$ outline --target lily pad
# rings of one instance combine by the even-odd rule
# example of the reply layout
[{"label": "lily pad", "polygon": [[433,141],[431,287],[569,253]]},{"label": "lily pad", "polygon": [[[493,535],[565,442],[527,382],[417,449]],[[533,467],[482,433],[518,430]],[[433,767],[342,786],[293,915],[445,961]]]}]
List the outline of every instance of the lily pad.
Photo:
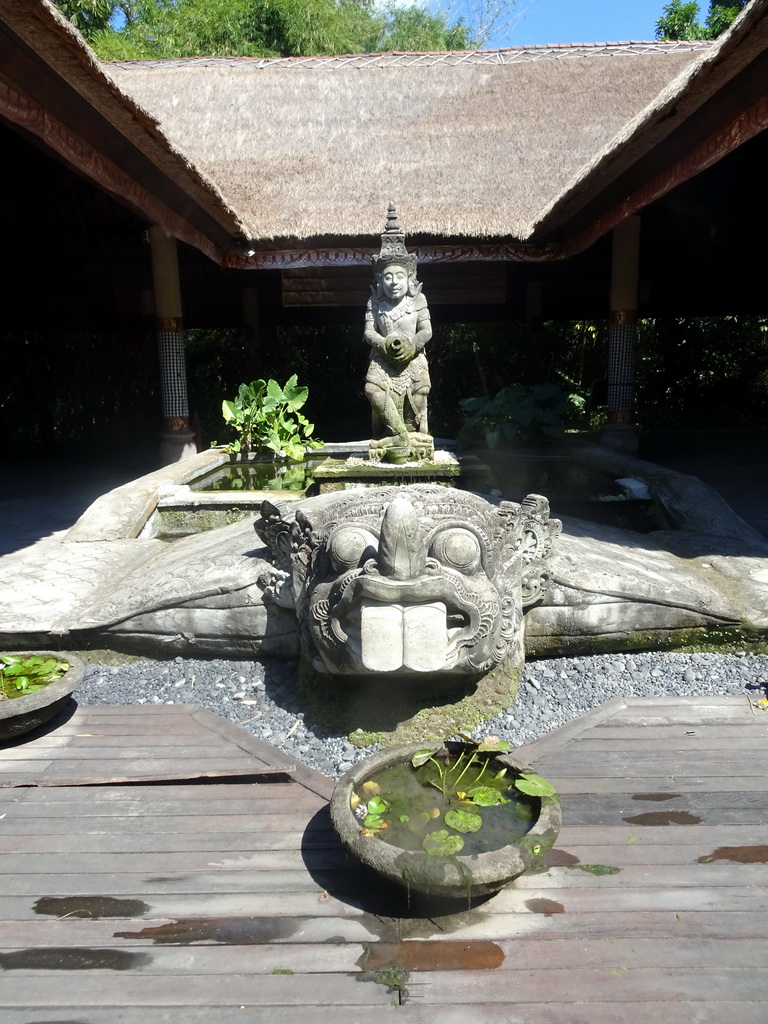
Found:
[{"label": "lily pad", "polygon": [[445,823],[450,827],[461,833],[471,833],[479,831],[483,823],[481,816],[470,811],[457,809],[447,811],[444,817]]},{"label": "lily pad", "polygon": [[477,806],[484,807],[496,806],[509,802],[497,788],[489,786],[479,786],[469,790],[468,795]]},{"label": "lily pad", "polygon": [[478,752],[509,752],[511,748],[509,741],[501,740],[496,737],[487,737],[477,745]]},{"label": "lily pad", "polygon": [[384,814],[387,811],[388,807],[384,799],[378,796],[374,796],[368,801],[367,808],[369,814],[380,815]]},{"label": "lily pad", "polygon": [[518,790],[528,795],[542,797],[556,795],[556,791],[550,782],[541,776],[535,773],[527,773],[520,778],[516,780],[515,785]]},{"label": "lily pad", "polygon": [[418,751],[412,756],[411,761],[412,767],[417,768],[423,766],[430,758],[434,756],[440,748],[435,746],[434,748],[424,749]]},{"label": "lily pad", "polygon": [[440,856],[451,856],[459,853],[464,846],[464,841],[460,835],[452,834],[445,830],[438,830],[427,835],[422,842],[422,846],[429,855]]}]

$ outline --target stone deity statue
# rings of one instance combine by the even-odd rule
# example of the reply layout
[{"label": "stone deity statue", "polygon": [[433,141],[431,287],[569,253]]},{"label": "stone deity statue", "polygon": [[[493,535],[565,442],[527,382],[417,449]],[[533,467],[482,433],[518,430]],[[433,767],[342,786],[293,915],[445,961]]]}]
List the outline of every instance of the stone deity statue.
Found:
[{"label": "stone deity statue", "polygon": [[390,203],[386,228],[382,235],[380,254],[372,259],[376,281],[367,305],[364,339],[372,347],[364,391],[373,409],[373,437],[369,457],[375,461],[401,462],[431,458],[434,454],[433,440],[428,432],[427,401],[430,388],[429,372],[424,349],[432,334],[427,302],[416,279],[416,255],[408,253],[398,224],[394,204]]}]

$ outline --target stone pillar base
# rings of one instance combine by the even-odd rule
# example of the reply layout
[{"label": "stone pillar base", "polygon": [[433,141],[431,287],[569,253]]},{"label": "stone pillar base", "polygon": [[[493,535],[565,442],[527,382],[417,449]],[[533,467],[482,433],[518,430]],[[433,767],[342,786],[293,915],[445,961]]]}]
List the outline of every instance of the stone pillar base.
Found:
[{"label": "stone pillar base", "polygon": [[190,458],[198,452],[194,443],[194,433],[190,428],[176,431],[163,431],[160,435],[160,453],[161,465],[169,465]]},{"label": "stone pillar base", "polygon": [[639,431],[637,425],[633,423],[606,423],[599,436],[600,445],[628,455],[637,456],[639,449]]}]

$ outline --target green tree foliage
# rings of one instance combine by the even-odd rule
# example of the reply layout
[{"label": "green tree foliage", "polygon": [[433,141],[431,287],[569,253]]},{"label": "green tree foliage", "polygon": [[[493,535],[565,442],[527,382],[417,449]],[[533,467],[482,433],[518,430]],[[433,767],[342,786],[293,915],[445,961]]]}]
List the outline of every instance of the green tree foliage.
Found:
[{"label": "green tree foliage", "polygon": [[111,0],[56,0],[57,5],[65,15],[86,39],[91,39],[96,34],[109,29],[109,23],[116,6]]},{"label": "green tree foliage", "polygon": [[120,4],[104,0],[55,0],[61,9],[86,36],[101,59],[147,59],[198,56],[231,56],[274,57],[324,55],[394,50],[439,50],[468,48],[473,42],[471,30],[460,19],[452,23],[440,9],[433,12],[424,3],[379,5],[370,0],[125,0]]},{"label": "green tree foliage", "polygon": [[740,11],[750,0],[738,0],[725,4],[710,0],[709,11],[706,20],[703,24],[698,20],[700,16],[700,4],[695,0],[673,0],[662,9],[662,14],[656,24],[656,38],[666,40],[714,39],[728,28]]}]

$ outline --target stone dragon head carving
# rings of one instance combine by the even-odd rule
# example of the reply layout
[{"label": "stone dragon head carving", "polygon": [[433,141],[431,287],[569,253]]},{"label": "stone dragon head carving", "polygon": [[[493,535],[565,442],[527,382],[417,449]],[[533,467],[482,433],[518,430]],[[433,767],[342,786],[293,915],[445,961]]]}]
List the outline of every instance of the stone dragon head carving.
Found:
[{"label": "stone dragon head carving", "polygon": [[283,585],[280,604],[286,604],[286,583],[292,591],[301,630],[302,647],[318,671],[343,675],[381,674],[420,677],[445,673],[481,676],[502,662],[521,642],[523,609],[541,598],[549,582],[545,562],[561,526],[550,518],[547,499],[531,494],[520,504],[505,501],[496,507],[474,493],[425,484],[323,495],[296,505],[265,500],[255,531],[270,548]]}]

